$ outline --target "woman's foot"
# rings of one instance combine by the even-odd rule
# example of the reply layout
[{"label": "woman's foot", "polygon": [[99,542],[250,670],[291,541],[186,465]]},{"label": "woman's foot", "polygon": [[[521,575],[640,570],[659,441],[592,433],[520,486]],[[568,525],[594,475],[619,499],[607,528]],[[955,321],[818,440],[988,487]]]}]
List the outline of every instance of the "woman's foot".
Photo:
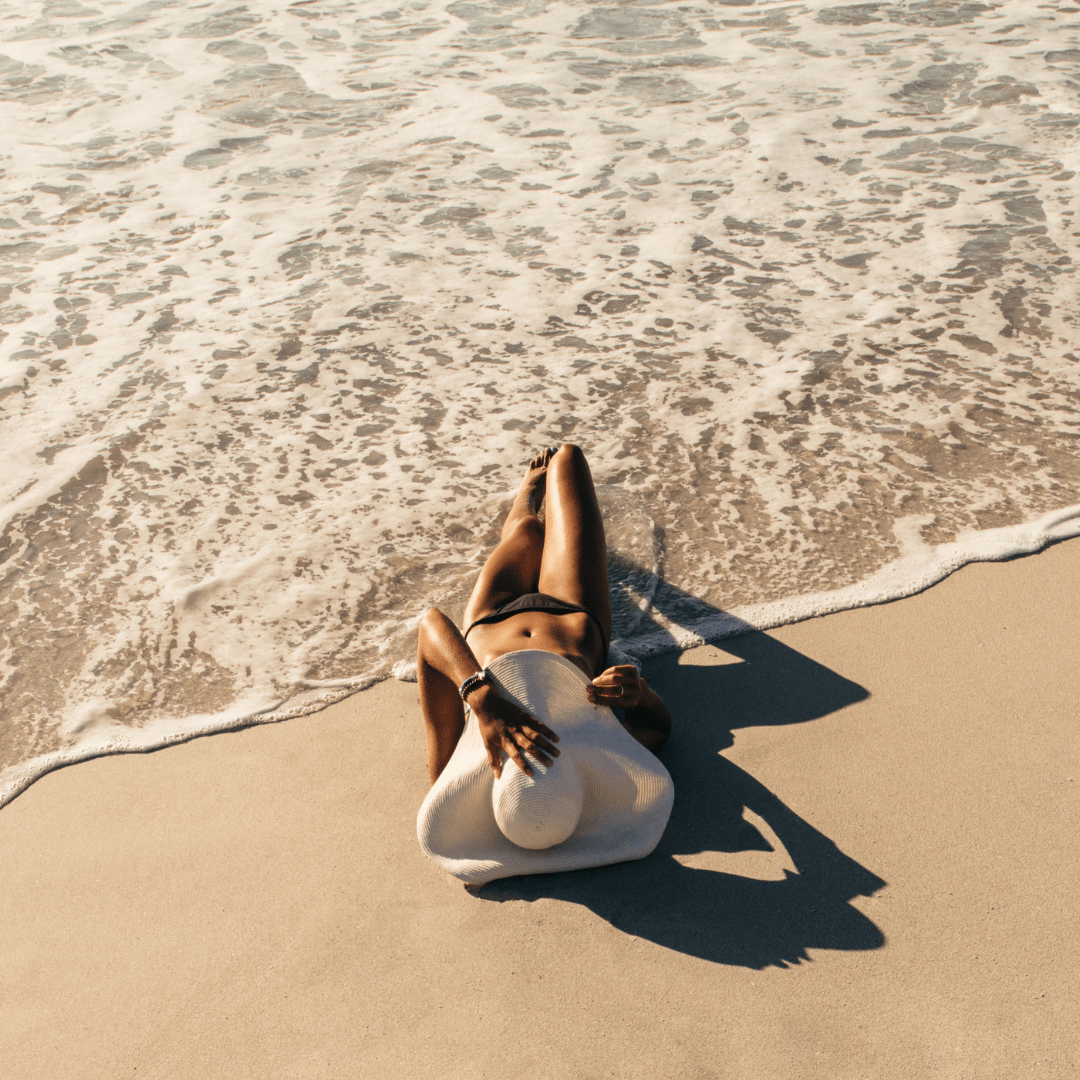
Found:
[{"label": "woman's foot", "polygon": [[534,515],[538,514],[543,501],[546,488],[546,475],[548,465],[552,457],[558,451],[558,446],[553,446],[544,450],[533,458],[530,462],[515,501],[523,509]]}]

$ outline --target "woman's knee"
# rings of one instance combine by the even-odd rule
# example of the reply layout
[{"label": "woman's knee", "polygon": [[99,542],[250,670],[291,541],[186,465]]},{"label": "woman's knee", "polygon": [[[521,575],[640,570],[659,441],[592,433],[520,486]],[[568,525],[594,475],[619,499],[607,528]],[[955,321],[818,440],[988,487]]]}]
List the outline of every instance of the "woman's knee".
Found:
[{"label": "woman's knee", "polygon": [[583,450],[579,445],[571,443],[562,443],[552,457],[552,461],[560,460],[564,461],[585,462],[585,454]]},{"label": "woman's knee", "polygon": [[544,535],[544,526],[538,517],[533,514],[512,518],[505,523],[501,535],[502,543],[512,543],[521,545],[526,548],[538,545],[542,551]]},{"label": "woman's knee", "polygon": [[590,475],[589,469],[584,450],[578,444],[568,443],[563,443],[552,457],[548,466],[549,472],[553,471],[557,474],[568,475],[576,479]]},{"label": "woman's knee", "polygon": [[418,627],[418,650],[423,653],[425,645],[429,644],[449,620],[446,615],[436,608],[432,606],[421,616]]}]

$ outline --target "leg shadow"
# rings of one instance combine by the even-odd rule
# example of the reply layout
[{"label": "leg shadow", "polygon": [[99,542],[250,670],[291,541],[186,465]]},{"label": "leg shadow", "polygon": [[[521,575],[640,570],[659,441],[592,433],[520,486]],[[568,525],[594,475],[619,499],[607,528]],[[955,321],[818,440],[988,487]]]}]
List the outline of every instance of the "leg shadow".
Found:
[{"label": "leg shadow", "polygon": [[[646,860],[587,871],[498,881],[485,886],[478,895],[490,901],[533,900],[549,896],[585,906],[621,931],[712,962],[762,969],[770,965],[784,967],[809,959],[809,949],[869,950],[884,944],[882,932],[849,902],[855,897],[872,895],[887,883],[844,853],[749,774],[721,756],[738,728],[810,721],[870,696],[862,687],[762,633],[750,632],[723,641],[724,662],[703,666],[681,665],[675,654],[646,662],[646,676],[668,703],[674,718],[673,735],[662,756],[675,781],[675,806],[659,848]],[[765,872],[746,875],[715,868],[727,854],[765,852]],[[656,591],[653,608],[662,624],[665,609],[685,610],[690,598],[667,585]],[[768,827],[764,831],[753,823],[756,817]],[[770,831],[783,850],[766,837]]]}]

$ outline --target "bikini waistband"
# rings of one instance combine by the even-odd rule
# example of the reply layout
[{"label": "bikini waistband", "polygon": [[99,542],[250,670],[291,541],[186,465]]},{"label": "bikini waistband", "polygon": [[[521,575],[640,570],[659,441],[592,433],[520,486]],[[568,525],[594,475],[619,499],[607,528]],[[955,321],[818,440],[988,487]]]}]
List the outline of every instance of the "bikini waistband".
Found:
[{"label": "bikini waistband", "polygon": [[533,611],[541,611],[555,614],[576,613],[583,613],[589,616],[599,631],[603,648],[602,659],[606,661],[609,642],[606,634],[598,616],[588,608],[542,593],[531,593],[513,599],[501,605],[492,612],[473,621],[464,632],[465,639],[476,625],[493,623],[515,614]]}]

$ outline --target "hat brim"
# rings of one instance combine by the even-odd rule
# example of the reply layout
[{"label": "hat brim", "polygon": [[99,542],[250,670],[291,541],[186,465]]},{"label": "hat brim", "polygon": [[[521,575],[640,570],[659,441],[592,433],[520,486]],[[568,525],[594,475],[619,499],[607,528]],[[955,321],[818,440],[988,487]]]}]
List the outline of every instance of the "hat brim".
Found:
[{"label": "hat brim", "polygon": [[584,798],[578,826],[568,839],[550,848],[535,850],[518,847],[505,837],[496,823],[492,798],[494,779],[475,718],[470,714],[454,754],[425,799],[417,819],[417,834],[423,852],[454,877],[476,886],[503,877],[566,871],[643,858],[654,850],[666,826],[673,802],[673,781],[663,764],[624,729],[610,709],[589,704],[584,690],[590,681],[580,669],[560,655],[541,650],[522,650],[498,657],[488,666],[498,691],[559,734],[561,755],[552,767],[571,756],[581,778]]}]

